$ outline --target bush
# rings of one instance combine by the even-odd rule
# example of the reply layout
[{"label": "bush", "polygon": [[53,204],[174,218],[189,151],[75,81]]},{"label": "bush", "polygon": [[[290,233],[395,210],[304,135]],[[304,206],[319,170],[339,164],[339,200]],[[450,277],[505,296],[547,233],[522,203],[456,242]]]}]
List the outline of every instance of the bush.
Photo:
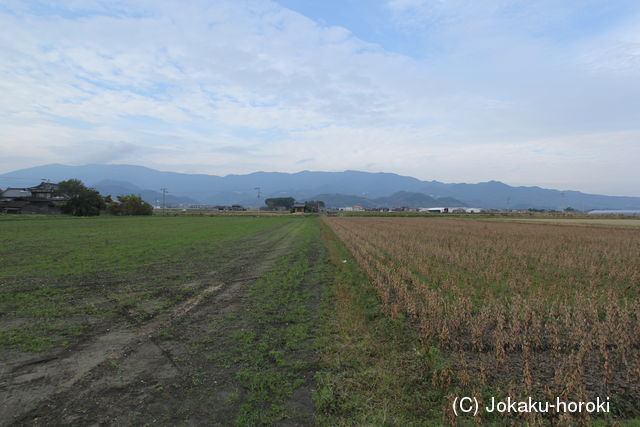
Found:
[{"label": "bush", "polygon": [[153,207],[148,203],[141,199],[142,198],[133,194],[128,194],[130,195],[118,196],[116,201],[108,200],[107,207],[108,212],[114,215],[121,215],[125,216],[134,215],[152,215],[153,211]]},{"label": "bush", "polygon": [[279,198],[269,198],[265,200],[265,204],[266,204],[268,208],[273,210],[278,209],[288,210],[292,208],[295,202],[295,199],[291,197],[281,197]]},{"label": "bush", "polygon": [[321,210],[324,209],[325,205],[324,201],[308,201],[306,202],[305,203],[305,212],[318,213],[320,209]]}]

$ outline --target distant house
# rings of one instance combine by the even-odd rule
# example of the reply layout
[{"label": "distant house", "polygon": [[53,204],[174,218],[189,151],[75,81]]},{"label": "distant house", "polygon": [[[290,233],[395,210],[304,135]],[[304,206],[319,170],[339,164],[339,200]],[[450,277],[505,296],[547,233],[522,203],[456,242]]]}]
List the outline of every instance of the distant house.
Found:
[{"label": "distant house", "polygon": [[293,212],[296,213],[304,213],[305,211],[305,203],[296,202],[293,206]]},{"label": "distant house", "polygon": [[56,199],[65,201],[68,199],[64,196],[57,195],[59,189],[59,185],[57,184],[47,182],[43,182],[36,187],[32,187],[28,189],[31,193],[32,197],[37,200],[56,200]]},{"label": "distant house", "polygon": [[59,214],[61,206],[68,200],[68,197],[58,193],[59,188],[57,184],[43,182],[37,186],[28,188],[8,188],[0,193],[0,213],[13,214]]}]

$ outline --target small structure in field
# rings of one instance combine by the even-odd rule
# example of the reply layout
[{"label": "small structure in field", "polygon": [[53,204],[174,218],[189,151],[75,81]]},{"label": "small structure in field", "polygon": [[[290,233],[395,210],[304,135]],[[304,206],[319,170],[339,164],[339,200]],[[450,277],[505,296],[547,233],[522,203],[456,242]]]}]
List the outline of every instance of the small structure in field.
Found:
[{"label": "small structure in field", "polygon": [[305,211],[305,203],[295,202],[297,203],[294,203],[292,208],[294,213],[304,213]]}]

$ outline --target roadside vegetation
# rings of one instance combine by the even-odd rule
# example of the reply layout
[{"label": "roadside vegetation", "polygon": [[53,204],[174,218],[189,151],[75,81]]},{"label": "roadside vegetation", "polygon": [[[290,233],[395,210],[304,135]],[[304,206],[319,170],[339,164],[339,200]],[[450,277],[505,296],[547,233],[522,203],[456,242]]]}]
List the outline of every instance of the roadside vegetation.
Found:
[{"label": "roadside vegetation", "polygon": [[347,249],[330,228],[323,223],[322,237],[328,252],[331,269],[331,280],[324,290],[322,311],[323,315],[319,346],[321,350],[320,368],[316,376],[316,386],[314,397],[317,408],[316,424],[329,426],[348,425],[440,425],[444,422],[441,408],[446,395],[443,390],[432,385],[433,375],[447,366],[447,361],[434,349],[426,349],[421,346],[419,336],[403,316],[392,318],[386,315],[384,306],[368,278]]}]

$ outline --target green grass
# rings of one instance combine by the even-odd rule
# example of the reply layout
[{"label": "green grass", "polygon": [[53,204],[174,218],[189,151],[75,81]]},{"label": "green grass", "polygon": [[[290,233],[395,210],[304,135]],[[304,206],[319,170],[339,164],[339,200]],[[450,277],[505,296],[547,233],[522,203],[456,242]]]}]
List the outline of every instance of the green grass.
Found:
[{"label": "green grass", "polygon": [[433,375],[448,369],[447,363],[435,349],[424,349],[421,345],[417,334],[402,317],[394,320],[384,314],[382,304],[369,281],[348,252],[332,231],[323,225],[323,237],[328,248],[332,265],[332,285],[326,288],[323,297],[323,317],[319,345],[322,350],[320,369],[316,375],[316,388],[314,395],[316,406],[316,424],[329,426],[344,425],[442,425],[447,389],[432,386]]},{"label": "green grass", "polygon": [[30,277],[85,276],[89,274],[114,273],[125,277],[133,271],[157,265],[161,262],[176,265],[189,256],[198,256],[202,250],[210,250],[287,220],[292,219],[275,217],[159,217],[100,217],[82,218],[60,217],[35,218],[28,220],[15,220],[11,217],[0,217],[0,255],[3,261],[0,271],[0,277],[11,276]]},{"label": "green grass", "polygon": [[321,245],[318,232],[317,219],[306,222],[291,253],[281,258],[274,268],[263,275],[250,289],[247,303],[241,316],[248,328],[235,334],[236,350],[240,355],[236,379],[243,392],[236,421],[238,425],[272,424],[285,419],[294,419],[296,423],[310,422],[311,411],[300,413],[290,407],[288,402],[295,390],[303,386],[309,388],[315,366],[314,352],[316,347],[315,337],[317,332],[320,288],[323,284],[326,264],[322,264]]},{"label": "green grass", "polygon": [[[199,405],[189,406],[189,402],[208,402],[217,414],[224,410],[224,420],[213,418],[213,422],[234,423],[238,425],[269,425],[283,421],[296,425],[313,423],[313,403],[311,394],[317,362],[317,339],[319,328],[321,290],[329,276],[327,272],[326,254],[319,233],[319,221],[315,218],[294,219],[295,224],[287,228],[287,235],[273,247],[278,257],[268,257],[250,273],[260,277],[247,283],[238,282],[234,296],[214,314],[201,326],[205,333],[179,335],[168,331],[179,342],[183,358],[175,361],[182,374],[188,381],[180,386],[189,396],[183,407],[172,411],[171,420],[197,422],[206,418],[206,409]],[[183,330],[190,330],[186,324],[176,327]]]},{"label": "green grass", "polygon": [[116,322],[135,324],[145,321],[195,294],[200,285],[189,287],[182,286],[236,258],[240,252],[251,247],[251,239],[261,238],[260,234],[298,220],[293,218],[277,217],[106,217],[80,218],[57,216],[2,216],[0,222],[0,349],[12,348],[25,351],[38,351],[68,346],[93,329]]}]

